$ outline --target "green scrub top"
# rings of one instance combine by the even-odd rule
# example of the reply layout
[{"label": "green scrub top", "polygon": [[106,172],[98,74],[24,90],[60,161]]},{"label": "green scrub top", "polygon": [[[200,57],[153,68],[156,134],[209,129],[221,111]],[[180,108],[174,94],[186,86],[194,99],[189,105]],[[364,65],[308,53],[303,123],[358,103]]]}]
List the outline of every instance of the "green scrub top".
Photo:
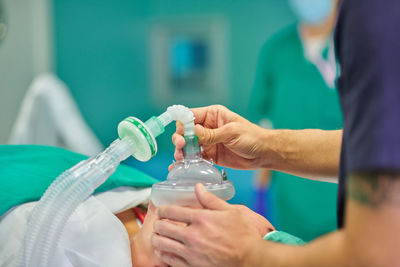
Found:
[{"label": "green scrub top", "polygon": [[[27,202],[39,200],[49,185],[63,172],[88,157],[62,148],[34,145],[0,145],[0,216],[13,207]],[[160,182],[155,179],[142,172],[121,164],[105,183],[96,189],[95,193],[103,192],[115,188],[122,186],[145,187],[150,187],[153,183]]]},{"label": "green scrub top", "polygon": [[[316,66],[305,58],[302,45],[296,25],[291,25],[270,38],[263,47],[259,59],[253,91],[249,106],[249,115],[254,122],[258,122],[263,118],[267,118],[272,122],[274,129],[303,129],[312,128],[330,130],[342,128],[342,118],[337,91],[328,87]],[[313,181],[278,172],[273,172],[270,187],[270,213],[272,222],[279,229],[295,235],[307,241],[336,229],[336,208],[337,188],[336,184]]]}]

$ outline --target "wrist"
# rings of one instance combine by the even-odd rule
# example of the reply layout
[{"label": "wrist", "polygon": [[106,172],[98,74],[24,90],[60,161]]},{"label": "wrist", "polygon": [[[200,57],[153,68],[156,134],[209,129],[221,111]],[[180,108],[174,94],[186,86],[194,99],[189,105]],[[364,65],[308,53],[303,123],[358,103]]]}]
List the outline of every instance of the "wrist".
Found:
[{"label": "wrist", "polygon": [[259,164],[261,168],[276,170],[281,163],[286,160],[283,151],[283,147],[282,142],[280,138],[281,131],[277,130],[273,130],[260,128],[260,141],[261,147],[260,160]]},{"label": "wrist", "polygon": [[[267,242],[265,240],[261,239],[256,242],[252,242],[250,246],[247,246],[247,250],[240,265],[240,266],[244,266],[248,267],[253,266],[260,266],[260,260],[259,256],[261,255],[263,249]],[[262,263],[266,265],[268,263]]]}]

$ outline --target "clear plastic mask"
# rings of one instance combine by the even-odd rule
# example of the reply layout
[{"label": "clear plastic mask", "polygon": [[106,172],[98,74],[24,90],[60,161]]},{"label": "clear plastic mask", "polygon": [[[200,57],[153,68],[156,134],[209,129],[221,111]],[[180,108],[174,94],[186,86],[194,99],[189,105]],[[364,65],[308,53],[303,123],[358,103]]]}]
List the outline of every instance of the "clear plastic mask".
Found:
[{"label": "clear plastic mask", "polygon": [[166,205],[195,206],[200,206],[195,195],[194,190],[196,183],[202,183],[206,188],[206,189],[215,195],[224,200],[230,199],[234,196],[235,192],[234,188],[231,182],[226,180],[226,175],[213,166],[213,163],[203,159],[199,150],[196,136],[192,137],[186,138],[186,145],[184,151],[184,159],[175,163],[174,162],[174,167],[169,173],[166,181],[160,183],[154,184],[152,188],[151,199],[155,206]]}]

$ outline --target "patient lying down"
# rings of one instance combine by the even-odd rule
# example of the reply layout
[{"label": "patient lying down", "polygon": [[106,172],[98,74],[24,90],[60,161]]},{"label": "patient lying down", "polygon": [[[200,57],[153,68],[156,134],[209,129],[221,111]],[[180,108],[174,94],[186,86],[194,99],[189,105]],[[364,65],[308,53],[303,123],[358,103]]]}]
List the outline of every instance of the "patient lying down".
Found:
[{"label": "patient lying down", "polygon": [[[114,214],[99,198],[92,196],[79,206],[70,218],[65,226],[50,266],[66,267],[77,266],[83,267],[90,266],[124,266],[145,267],[166,266],[155,253],[150,239],[153,233],[153,225],[157,217],[154,207],[151,202],[148,206],[147,213],[141,228],[137,222],[137,216],[132,207],[122,212],[115,210]],[[0,243],[0,266],[12,266],[17,260],[19,254],[20,244],[23,244],[24,233],[28,225],[28,217],[37,202],[29,202],[14,208],[0,218],[0,240],[5,241]],[[244,206],[234,205],[260,231],[260,238],[273,228],[266,219]],[[146,210],[140,206],[136,209]],[[117,200],[113,203],[121,204]]]},{"label": "patient lying down", "polygon": [[[155,253],[151,243],[154,222],[157,218],[154,207],[151,202],[148,206],[147,213],[141,228],[137,222],[137,216],[132,208],[114,214],[100,201],[96,197],[91,197],[83,203],[73,214],[66,225],[57,247],[51,266],[65,267],[78,266],[82,267],[91,266],[125,266],[144,267],[166,266]],[[17,261],[19,246],[23,240],[23,234],[26,228],[29,215],[36,202],[30,202],[17,207],[4,216],[0,217],[0,240],[5,241],[0,243],[0,266],[11,266]],[[249,218],[252,224],[256,226],[260,233],[260,238],[273,228],[266,219],[244,206],[233,205]],[[138,209],[146,210],[139,205]]]}]

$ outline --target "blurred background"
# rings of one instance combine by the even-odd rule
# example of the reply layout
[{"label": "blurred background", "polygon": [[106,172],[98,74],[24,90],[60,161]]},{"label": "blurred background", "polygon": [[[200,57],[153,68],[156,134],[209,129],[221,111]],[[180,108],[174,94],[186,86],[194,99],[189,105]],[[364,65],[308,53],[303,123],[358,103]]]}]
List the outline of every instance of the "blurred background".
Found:
[{"label": "blurred background", "polygon": [[[287,0],[116,0],[112,1],[100,0],[0,0],[0,143],[45,143],[53,139],[53,144],[89,154],[107,145],[117,137],[116,129],[119,122],[129,115],[145,120],[151,116],[160,114],[171,104],[181,104],[191,107],[215,104],[221,104],[257,123],[259,119],[249,111],[260,52],[264,44],[275,33],[297,22],[297,18]],[[254,171],[227,170],[228,177],[235,185],[238,194],[230,202],[244,204],[270,218],[268,190],[260,195],[254,178],[258,174]],[[168,172],[167,168],[173,159],[173,146],[170,139],[175,127],[170,126],[165,134],[158,138],[159,151],[156,157],[145,163],[129,159],[127,163],[161,180],[165,179]],[[328,207],[334,214],[335,205],[333,197]],[[70,118],[73,113],[80,119]],[[50,87],[60,89],[48,91]],[[309,239],[322,232],[316,232]],[[317,97],[311,101],[319,102]],[[81,137],[78,128],[82,130]]]}]

